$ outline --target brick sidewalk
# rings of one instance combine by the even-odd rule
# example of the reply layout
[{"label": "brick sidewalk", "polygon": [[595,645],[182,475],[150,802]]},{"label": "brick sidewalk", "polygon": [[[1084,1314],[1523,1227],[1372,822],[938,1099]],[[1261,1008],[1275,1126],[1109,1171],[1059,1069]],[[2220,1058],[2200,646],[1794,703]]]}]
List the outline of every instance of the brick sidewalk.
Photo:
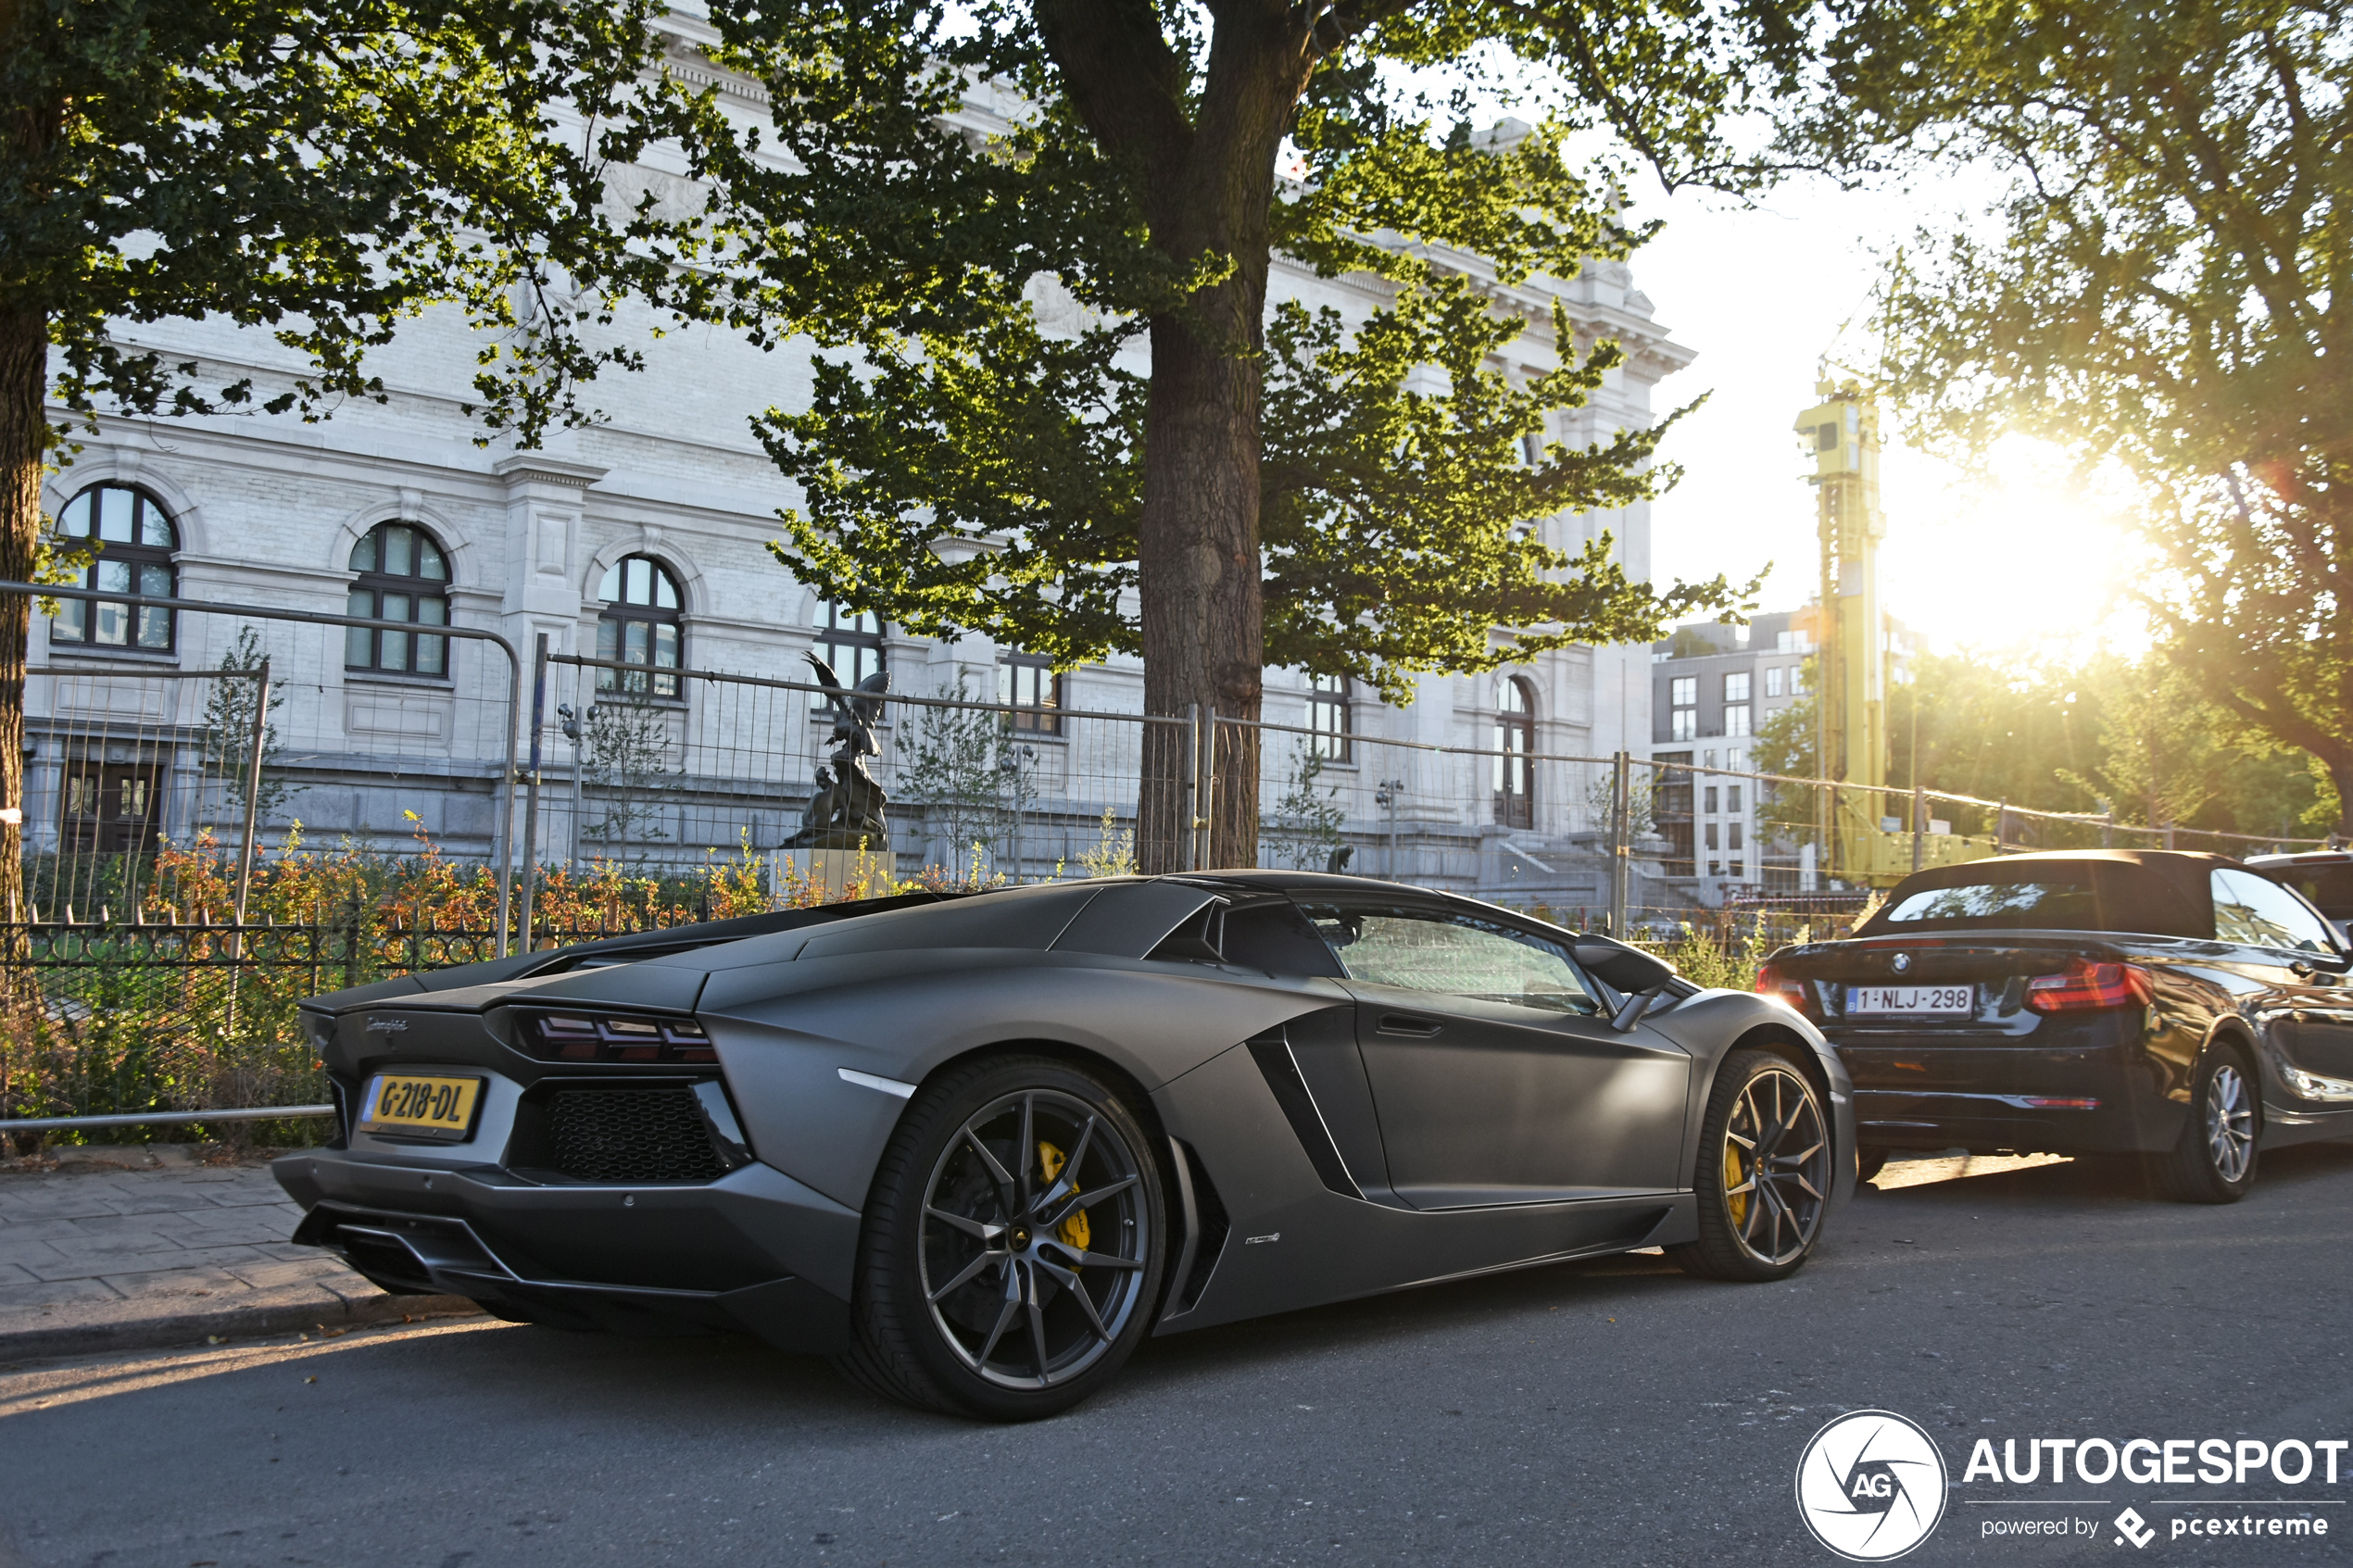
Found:
[{"label": "brick sidewalk", "polygon": [[[138,1348],[451,1311],[477,1310],[459,1298],[389,1296],[324,1252],[287,1241],[301,1215],[262,1164],[0,1173],[0,1360]],[[144,1150],[124,1149],[123,1159],[146,1159]]]}]

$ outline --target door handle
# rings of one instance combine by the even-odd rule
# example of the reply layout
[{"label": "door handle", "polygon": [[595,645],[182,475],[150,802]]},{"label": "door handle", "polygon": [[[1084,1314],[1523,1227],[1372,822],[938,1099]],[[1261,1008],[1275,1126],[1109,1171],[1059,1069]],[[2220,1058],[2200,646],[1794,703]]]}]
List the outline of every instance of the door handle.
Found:
[{"label": "door handle", "polygon": [[1420,1036],[1433,1036],[1441,1032],[1442,1025],[1436,1021],[1400,1013],[1386,1013],[1379,1020],[1379,1031],[1383,1033],[1407,1035]]}]

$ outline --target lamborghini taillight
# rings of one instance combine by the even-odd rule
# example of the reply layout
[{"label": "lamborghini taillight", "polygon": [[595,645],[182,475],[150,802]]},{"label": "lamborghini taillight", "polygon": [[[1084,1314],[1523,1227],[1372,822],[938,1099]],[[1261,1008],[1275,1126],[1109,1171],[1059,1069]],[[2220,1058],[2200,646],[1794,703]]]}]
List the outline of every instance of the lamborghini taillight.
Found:
[{"label": "lamborghini taillight", "polygon": [[526,1053],[544,1060],[661,1063],[715,1062],[717,1054],[703,1027],[691,1018],[536,1010],[524,1012],[518,1021],[518,1042]]},{"label": "lamborghini taillight", "polygon": [[2093,961],[2080,957],[2072,960],[2064,973],[2033,977],[2027,983],[2025,1003],[2030,1010],[2043,1013],[2090,1011],[2147,1006],[2155,1000],[2153,984],[2149,972],[2133,964]]}]

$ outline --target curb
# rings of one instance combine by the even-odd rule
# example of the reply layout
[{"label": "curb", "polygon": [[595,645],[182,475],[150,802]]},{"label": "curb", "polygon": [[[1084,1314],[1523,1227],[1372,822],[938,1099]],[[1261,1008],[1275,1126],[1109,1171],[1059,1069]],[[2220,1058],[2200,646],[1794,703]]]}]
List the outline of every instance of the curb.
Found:
[{"label": "curb", "polygon": [[485,1315],[474,1301],[452,1295],[384,1295],[354,1301],[274,1303],[97,1323],[68,1323],[34,1328],[0,1328],[0,1361],[74,1356],[205,1343],[209,1338],[253,1337],[296,1333],[321,1326],[344,1327],[407,1319]]}]

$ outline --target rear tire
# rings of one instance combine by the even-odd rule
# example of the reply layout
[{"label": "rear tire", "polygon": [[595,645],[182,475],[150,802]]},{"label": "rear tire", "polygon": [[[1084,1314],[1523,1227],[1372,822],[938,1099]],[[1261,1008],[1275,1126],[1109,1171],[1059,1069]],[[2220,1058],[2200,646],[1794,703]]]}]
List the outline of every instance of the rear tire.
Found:
[{"label": "rear tire", "polygon": [[880,1162],[869,1198],[853,1293],[854,1346],[837,1361],[853,1380],[886,1397],[922,1408],[1008,1422],[1039,1419],[1076,1405],[1111,1380],[1150,1328],[1162,1286],[1168,1221],[1161,1165],[1136,1115],[1110,1085],[1073,1064],[1045,1057],[999,1057],[955,1069],[928,1084],[912,1098]]},{"label": "rear tire", "polygon": [[2252,1187],[2257,1171],[2260,1121],[2254,1076],[2242,1051],[2233,1045],[2220,1045],[2204,1053],[2194,1077],[2189,1117],[2174,1150],[2153,1160],[2153,1173],[2164,1196],[2175,1201],[2214,1204],[2235,1203]]},{"label": "rear tire", "polygon": [[1818,1239],[1832,1184],[1832,1138],[1819,1096],[1797,1067],[1779,1055],[1755,1048],[1733,1051],[1719,1068],[1705,1113],[1694,1180],[1700,1235],[1697,1240],[1666,1248],[1667,1256],[1687,1273],[1727,1281],[1761,1282],[1785,1278],[1801,1268]]}]

